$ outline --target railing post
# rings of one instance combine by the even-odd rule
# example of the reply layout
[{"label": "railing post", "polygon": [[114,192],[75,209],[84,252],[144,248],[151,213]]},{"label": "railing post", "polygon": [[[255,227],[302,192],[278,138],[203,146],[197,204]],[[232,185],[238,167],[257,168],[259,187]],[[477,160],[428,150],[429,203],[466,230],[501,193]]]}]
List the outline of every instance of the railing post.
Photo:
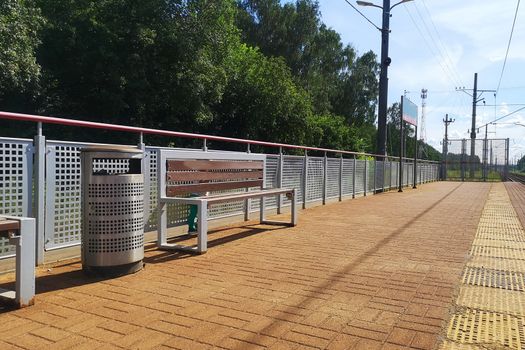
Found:
[{"label": "railing post", "polygon": [[386,158],[383,158],[382,176],[382,184],[381,188],[382,192],[385,192],[385,188],[386,166]]},{"label": "railing post", "polygon": [[374,168],[374,173],[373,188],[373,192],[371,193],[375,194],[377,191],[377,159],[378,158],[374,157],[374,164],[373,162]]},{"label": "railing post", "polygon": [[[416,156],[414,156],[413,167],[414,167],[413,172],[413,187],[411,188],[416,189],[417,187],[417,153],[416,151]],[[417,147],[416,148],[417,150]]]},{"label": "railing post", "polygon": [[507,181],[508,181],[509,169],[509,163],[510,139],[508,138],[506,139],[505,140],[505,156],[504,175],[504,180]]},{"label": "railing post", "polygon": [[304,155],[303,174],[303,199],[302,208],[306,210],[307,197],[308,177],[308,156],[307,151],[306,149]]},{"label": "railing post", "polygon": [[[283,177],[284,161],[284,157],[282,147],[279,147],[279,158],[277,178],[277,184],[278,188],[282,188],[283,186]],[[277,200],[277,213],[281,215],[282,209],[282,195],[279,194]]]},{"label": "railing post", "polygon": [[142,172],[144,180],[144,205],[143,209],[144,215],[144,219],[143,223],[145,227],[149,221],[150,211],[150,201],[151,191],[150,176],[149,178],[150,170],[150,166],[149,161],[150,163],[149,155],[146,151],[146,147],[144,143],[143,134],[144,133],[140,133],[138,148],[142,150],[143,154],[142,163]]},{"label": "railing post", "polygon": [[[249,220],[249,216],[251,203],[251,198],[250,200],[249,198],[244,200],[244,221],[248,221]],[[249,192],[249,190],[248,188],[244,191]],[[261,208],[260,210],[262,210]]]},{"label": "railing post", "polygon": [[[244,221],[248,221],[249,219],[249,213],[251,204],[251,200],[249,198],[244,200]],[[251,153],[250,143],[247,143],[247,152],[248,154]],[[260,209],[259,207],[261,218],[264,214],[264,210],[261,205]],[[263,199],[261,196],[261,202],[259,203],[263,204]],[[249,188],[246,188],[246,192],[249,192]]]},{"label": "railing post", "polygon": [[367,194],[368,178],[368,168],[367,170],[368,161],[365,156],[364,165],[364,194],[365,198]]},{"label": "railing post", "polygon": [[328,163],[327,152],[324,152],[323,172],[323,187],[322,200],[322,204],[325,205],[326,204],[327,190],[327,182],[328,172],[327,167],[328,169]]},{"label": "railing post", "polygon": [[341,152],[340,156],[340,160],[339,179],[339,201],[342,201],[343,193],[343,165],[344,167],[343,160],[343,155]]},{"label": "railing post", "polygon": [[398,179],[399,179],[398,188],[398,192],[403,192],[403,165],[403,161],[402,157],[400,157],[399,162]]},{"label": "railing post", "polygon": [[36,240],[35,244],[36,252],[36,265],[40,265],[44,263],[45,236],[45,162],[46,142],[45,137],[42,132],[42,122],[37,122],[37,134],[34,138],[35,160],[34,159],[35,175],[35,188],[34,215],[36,219]]},{"label": "railing post", "polygon": [[465,169],[466,145],[466,141],[464,138],[461,142],[462,147],[461,154],[461,166],[460,164],[461,170],[461,181],[465,181]]},{"label": "railing post", "polygon": [[391,160],[387,158],[388,160],[388,167],[390,170],[390,175],[387,177],[389,177],[388,188],[389,192],[392,188],[392,173],[393,175],[392,166],[392,162]]},{"label": "railing post", "polygon": [[206,152],[208,151],[207,140],[205,137],[203,140],[203,145],[202,149],[205,153]]},{"label": "railing post", "polygon": [[353,158],[353,170],[352,175],[353,173],[352,180],[352,198],[354,199],[356,195],[356,165],[357,159],[356,161],[356,156],[354,153]]}]

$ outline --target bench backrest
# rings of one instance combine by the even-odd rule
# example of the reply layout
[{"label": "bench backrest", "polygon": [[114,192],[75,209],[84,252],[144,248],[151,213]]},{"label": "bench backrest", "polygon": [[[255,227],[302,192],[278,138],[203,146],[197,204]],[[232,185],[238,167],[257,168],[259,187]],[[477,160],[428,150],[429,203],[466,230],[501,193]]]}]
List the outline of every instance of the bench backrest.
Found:
[{"label": "bench backrest", "polygon": [[264,178],[265,156],[256,154],[201,152],[185,152],[180,154],[164,154],[160,159],[164,162],[165,172],[160,175],[165,176],[164,181],[166,185],[164,194],[168,197],[175,197],[190,193],[203,194],[207,192],[227,190],[244,190],[255,187],[264,188]]}]

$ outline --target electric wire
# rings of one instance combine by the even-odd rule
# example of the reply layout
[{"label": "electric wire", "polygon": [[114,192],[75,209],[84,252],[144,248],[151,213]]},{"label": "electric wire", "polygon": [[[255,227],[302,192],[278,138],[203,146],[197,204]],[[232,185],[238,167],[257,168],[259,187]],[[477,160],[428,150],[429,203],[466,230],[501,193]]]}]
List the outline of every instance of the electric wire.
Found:
[{"label": "electric wire", "polygon": [[355,6],[348,0],[345,0],[345,2],[349,5],[357,12],[366,20],[377,29],[380,31],[382,31],[382,29],[380,28],[375,24],[367,17]]},{"label": "electric wire", "polygon": [[461,79],[458,79],[457,75],[451,67],[441,49],[437,43],[426,22],[418,7],[417,3],[414,3],[414,7],[416,10],[416,12],[423,25],[423,27],[430,38],[443,65],[448,71],[455,82],[461,84],[459,85],[463,85]]},{"label": "electric wire", "polygon": [[511,44],[513,36],[515,26],[518,13],[520,4],[520,0],[518,0],[517,3],[516,9],[509,39],[508,43],[505,57],[502,69],[499,80],[497,89],[496,90],[496,94],[498,93],[504,73]]},{"label": "electric wire", "polygon": [[494,120],[490,122],[479,127],[477,128],[481,128],[486,126],[487,125],[491,124],[508,117],[513,115],[525,109],[525,106],[516,110]]},{"label": "electric wire", "polygon": [[[411,20],[425,43],[425,44],[433,56],[438,56],[438,55],[429,43],[426,37],[423,33],[420,27],[416,21],[415,20],[412,14],[408,9],[409,6],[404,6],[405,10],[408,14]],[[438,60],[439,65],[445,74],[448,78],[455,86],[462,85],[461,83],[455,80],[455,79],[447,69],[446,69],[441,60]]]},{"label": "electric wire", "polygon": [[426,0],[422,0],[422,3],[425,10],[431,22],[433,28],[436,34],[438,41],[440,44],[447,59],[450,64],[450,67],[460,83],[461,83],[461,87],[462,86],[466,85],[463,83],[460,75],[453,65],[453,61],[450,56],[447,48],[436,26],[431,14],[426,4]]}]

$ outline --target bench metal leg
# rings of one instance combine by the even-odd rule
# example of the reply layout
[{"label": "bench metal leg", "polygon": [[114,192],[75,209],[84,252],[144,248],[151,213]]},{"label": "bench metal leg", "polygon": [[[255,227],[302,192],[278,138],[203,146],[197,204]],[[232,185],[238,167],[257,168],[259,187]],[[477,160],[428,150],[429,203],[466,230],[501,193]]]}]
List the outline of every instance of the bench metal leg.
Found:
[{"label": "bench metal leg", "polygon": [[9,240],[9,244],[16,246],[16,259],[15,274],[16,278],[15,285],[15,290],[0,289],[0,300],[4,301],[13,305],[18,308],[29,306],[34,304],[35,288],[35,274],[36,252],[36,226],[34,218],[29,218],[6,216],[6,218],[19,221],[20,224],[18,229],[8,233]]},{"label": "bench metal leg", "polygon": [[158,210],[158,214],[157,231],[158,234],[157,245],[159,248],[167,244],[167,203],[159,202],[157,210]]},{"label": "bench metal leg", "polygon": [[249,221],[249,212],[251,203],[250,199],[245,199],[244,204],[244,221]]},{"label": "bench metal leg", "polygon": [[19,241],[16,247],[16,303],[18,307],[24,307],[34,304],[35,286],[35,231],[35,219],[31,218],[20,218],[20,236]]},{"label": "bench metal leg", "polygon": [[265,218],[265,211],[264,196],[261,197],[261,202],[260,209],[261,207],[260,216],[260,222],[263,224],[275,225],[279,225],[296,226],[297,224],[298,213],[297,202],[297,191],[295,188],[292,193],[291,200],[291,217],[290,222],[267,220]]},{"label": "bench metal leg", "polygon": [[197,231],[197,246],[187,246],[171,243],[167,243],[167,203],[160,202],[158,206],[158,226],[157,230],[158,234],[158,239],[157,246],[159,249],[166,250],[183,251],[191,253],[205,253],[207,250],[207,233],[208,229],[207,216],[208,205],[207,201],[203,200],[196,205],[198,214]]},{"label": "bench metal leg", "polygon": [[208,205],[207,201],[201,201],[198,206],[198,234],[197,251],[200,253],[205,253],[207,250],[207,236],[208,226],[207,219]]},{"label": "bench metal leg", "polygon": [[264,196],[261,196],[260,199],[260,221],[261,223],[265,222],[265,203]]},{"label": "bench metal leg", "polygon": [[291,224],[292,226],[296,226],[297,224],[298,213],[297,204],[297,190],[295,189],[293,189],[291,205]]}]

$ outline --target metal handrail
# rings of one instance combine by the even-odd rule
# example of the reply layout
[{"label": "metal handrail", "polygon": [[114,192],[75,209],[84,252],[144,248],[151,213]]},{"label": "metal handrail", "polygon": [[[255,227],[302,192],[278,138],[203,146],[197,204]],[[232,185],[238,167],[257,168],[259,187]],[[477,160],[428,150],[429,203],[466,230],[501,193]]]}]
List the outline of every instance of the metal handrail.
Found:
[{"label": "metal handrail", "polygon": [[[68,126],[83,127],[115,131],[128,132],[140,134],[150,134],[186,138],[246,144],[279,148],[296,149],[310,151],[316,151],[330,153],[377,157],[387,159],[394,158],[399,160],[399,157],[381,155],[359,152],[348,151],[324,148],[295,145],[237,138],[173,131],[139,127],[121,125],[97,122],[84,121],[80,120],[26,114],[0,111],[0,119],[34,122],[45,124],[55,124]],[[434,161],[422,160],[427,163],[440,163]]]}]

